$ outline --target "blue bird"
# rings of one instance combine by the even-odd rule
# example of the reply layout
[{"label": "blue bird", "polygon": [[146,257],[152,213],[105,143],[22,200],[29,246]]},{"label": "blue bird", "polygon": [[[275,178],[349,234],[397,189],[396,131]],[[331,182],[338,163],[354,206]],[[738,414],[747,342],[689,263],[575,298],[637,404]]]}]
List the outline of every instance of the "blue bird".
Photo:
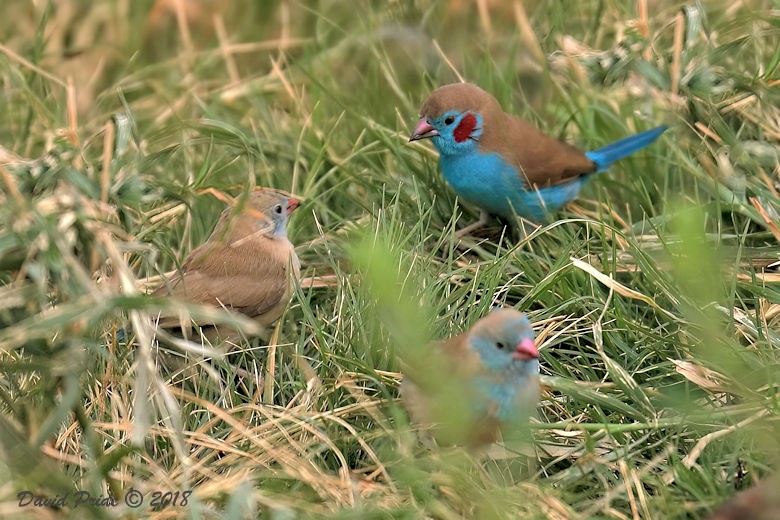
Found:
[{"label": "blue bird", "polygon": [[472,447],[484,446],[518,432],[534,410],[539,398],[539,372],[538,351],[534,342],[534,333],[527,316],[513,309],[507,308],[494,311],[477,322],[469,331],[434,345],[434,359],[426,359],[425,366],[412,366],[407,370],[401,390],[401,395],[413,421],[422,424],[433,423],[436,427],[435,438],[445,444],[460,444]]},{"label": "blue bird", "polygon": [[461,230],[459,236],[485,224],[491,214],[513,221],[516,215],[538,223],[578,196],[581,188],[591,174],[605,170],[613,163],[647,146],[657,139],[668,127],[663,125],[623,139],[594,151],[584,153],[569,145],[546,135],[524,120],[504,112],[495,97],[473,84],[456,82],[436,89],[422,105],[418,123],[409,141],[431,138],[440,155],[440,165],[445,178],[461,199],[482,209],[479,221]]}]

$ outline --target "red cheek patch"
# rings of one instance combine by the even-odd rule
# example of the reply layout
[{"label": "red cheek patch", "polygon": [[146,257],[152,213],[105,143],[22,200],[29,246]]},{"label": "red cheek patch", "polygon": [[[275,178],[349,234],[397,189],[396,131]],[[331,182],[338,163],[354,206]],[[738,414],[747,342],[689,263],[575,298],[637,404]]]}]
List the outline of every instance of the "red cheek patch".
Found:
[{"label": "red cheek patch", "polygon": [[471,136],[471,134],[477,125],[477,120],[476,116],[470,113],[466,113],[458,125],[453,132],[453,136],[456,142],[460,143],[463,142]]}]

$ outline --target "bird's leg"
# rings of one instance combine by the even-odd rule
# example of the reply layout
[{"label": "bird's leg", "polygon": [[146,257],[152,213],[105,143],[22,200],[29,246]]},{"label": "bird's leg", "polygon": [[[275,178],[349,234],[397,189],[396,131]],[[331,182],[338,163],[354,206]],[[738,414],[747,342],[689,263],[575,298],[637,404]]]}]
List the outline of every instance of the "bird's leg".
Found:
[{"label": "bird's leg", "polygon": [[517,228],[519,235],[519,241],[525,240],[529,236],[535,231],[542,226],[524,218],[518,218],[518,224]]},{"label": "bird's leg", "polygon": [[483,209],[480,209],[480,215],[479,219],[475,222],[468,225],[455,233],[456,238],[460,239],[464,236],[482,227],[488,223],[490,216],[488,212]]}]

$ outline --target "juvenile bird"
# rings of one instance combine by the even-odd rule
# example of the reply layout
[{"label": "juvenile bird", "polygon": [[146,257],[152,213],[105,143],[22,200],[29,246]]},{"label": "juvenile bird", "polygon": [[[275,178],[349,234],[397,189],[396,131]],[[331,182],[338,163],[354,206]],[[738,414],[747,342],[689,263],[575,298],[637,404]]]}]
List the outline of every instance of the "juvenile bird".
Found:
[{"label": "juvenile bird", "polygon": [[459,444],[474,448],[488,445],[502,438],[506,439],[521,430],[534,410],[539,398],[539,372],[538,353],[531,324],[525,315],[513,309],[508,308],[494,311],[477,322],[469,331],[434,345],[434,351],[442,356],[426,360],[423,366],[409,367],[401,388],[401,396],[414,423],[431,423],[435,425],[434,435],[441,444]]},{"label": "juvenile bird", "polygon": [[[206,242],[192,251],[183,263],[180,272],[165,285],[153,293],[157,296],[168,295],[197,303],[232,309],[252,318],[262,326],[266,326],[277,320],[284,311],[300,275],[300,263],[293,246],[287,236],[287,225],[290,214],[300,205],[297,200],[270,189],[260,189],[251,193],[245,204],[237,203],[223,211],[214,230]],[[165,328],[180,326],[179,320],[166,317],[159,325]],[[213,323],[197,323],[201,326],[214,325]]]},{"label": "juvenile bird", "polygon": [[641,149],[656,140],[668,127],[660,126],[618,141],[597,150],[584,153],[571,146],[544,134],[529,123],[513,115],[504,112],[495,97],[473,84],[456,82],[434,90],[421,107],[419,120],[409,141],[431,138],[440,156],[440,164],[444,177],[462,199],[482,209],[479,221],[458,233],[463,234],[485,224],[491,214],[513,220],[515,215],[537,222],[575,198],[589,175],[604,170],[614,162]]}]

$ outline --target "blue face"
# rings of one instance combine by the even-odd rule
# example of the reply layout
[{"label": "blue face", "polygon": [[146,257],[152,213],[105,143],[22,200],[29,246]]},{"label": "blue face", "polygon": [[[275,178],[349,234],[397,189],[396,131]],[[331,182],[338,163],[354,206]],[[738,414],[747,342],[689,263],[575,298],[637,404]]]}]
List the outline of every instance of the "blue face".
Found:
[{"label": "blue face", "polygon": [[438,134],[432,137],[432,141],[441,155],[457,155],[470,153],[476,150],[478,141],[483,132],[481,115],[473,112],[462,112],[451,110],[436,118],[427,121],[437,130]]},{"label": "blue face", "polygon": [[509,310],[499,310],[492,313],[477,324],[469,337],[469,346],[478,354],[480,362],[484,370],[475,377],[473,384],[478,393],[484,400],[475,401],[476,413],[492,413],[502,421],[516,420],[524,416],[523,407],[530,409],[535,405],[538,398],[538,383],[536,379],[539,372],[539,366],[536,349],[533,340],[534,335],[529,321],[525,316]]},{"label": "blue face", "polygon": [[470,340],[470,347],[476,351],[484,368],[491,372],[501,372],[509,370],[529,375],[538,373],[539,368],[538,359],[517,359],[515,355],[515,346],[525,340],[533,340],[534,336],[533,330],[528,320],[524,315],[520,317],[502,322],[498,327],[480,331],[471,335]]}]

